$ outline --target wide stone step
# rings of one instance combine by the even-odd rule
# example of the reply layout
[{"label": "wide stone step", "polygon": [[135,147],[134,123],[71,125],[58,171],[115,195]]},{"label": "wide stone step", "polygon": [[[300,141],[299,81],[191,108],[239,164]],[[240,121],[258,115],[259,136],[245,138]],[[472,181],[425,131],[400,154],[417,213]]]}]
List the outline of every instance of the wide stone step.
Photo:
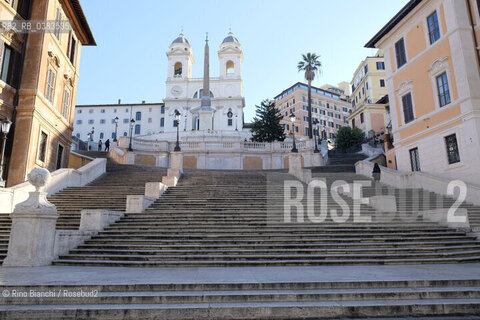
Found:
[{"label": "wide stone step", "polygon": [[447,252],[470,251],[476,251],[480,250],[480,244],[475,245],[465,246],[432,247],[400,248],[336,248],[332,249],[306,248],[274,248],[265,249],[255,248],[247,249],[240,246],[236,248],[220,249],[210,249],[198,247],[194,249],[176,250],[169,248],[160,248],[162,247],[142,249],[128,247],[123,249],[107,247],[103,246],[101,249],[97,248],[80,248],[69,251],[69,254],[122,255],[156,255],[160,254],[173,255],[203,255],[207,254],[218,255],[263,255],[276,252],[290,255],[295,254],[343,254],[347,255],[353,253],[370,253],[390,255],[401,253],[434,253]]},{"label": "wide stone step", "polygon": [[60,299],[55,297],[49,298],[43,298],[29,297],[21,299],[11,298],[0,298],[0,305],[16,304],[21,305],[56,304],[150,304],[191,303],[262,302],[271,302],[322,301],[355,300],[432,299],[480,299],[480,287],[457,287],[435,288],[422,287],[410,288],[393,288],[351,289],[302,289],[246,290],[190,291],[139,291],[117,292],[100,292],[97,297],[69,298]]},{"label": "wide stone step", "polygon": [[[146,227],[145,229],[133,228],[135,229],[117,228],[112,228],[102,231],[102,235],[116,234],[121,233],[125,235],[152,234],[158,234],[167,235],[171,234],[206,235],[210,236],[237,235],[242,236],[247,235],[276,236],[283,235],[274,232],[284,232],[292,236],[298,235],[302,236],[331,237],[360,236],[367,237],[390,236],[394,235],[403,236],[424,236],[428,234],[430,236],[436,235],[447,236],[464,235],[465,233],[449,231],[444,231],[440,232],[432,231],[427,233],[424,231],[419,232],[414,230],[378,230],[374,233],[372,229],[370,233],[365,233],[365,230],[353,230],[349,229],[343,230],[334,230],[327,232],[329,230],[316,230],[318,229],[306,230],[303,228],[292,229],[276,228],[235,228],[227,229],[205,228],[201,229],[185,228],[169,228],[171,229]],[[325,233],[318,233],[320,231]]]},{"label": "wide stone step", "polygon": [[169,234],[151,233],[133,233],[103,232],[93,238],[95,239],[104,238],[116,238],[129,237],[130,239],[137,238],[146,238],[154,240],[170,239],[201,240],[220,240],[237,239],[256,240],[265,239],[294,239],[297,241],[302,241],[307,239],[314,240],[325,240],[334,239],[340,241],[386,241],[413,240],[411,239],[422,240],[430,240],[434,241],[450,239],[463,239],[468,236],[460,233],[458,234],[453,233],[445,235],[434,235],[398,233],[394,234],[388,233],[383,234],[381,233],[361,234],[347,233],[343,234],[325,233],[313,233],[309,234],[303,233],[295,234],[273,233],[254,233],[250,234],[244,233],[231,233],[227,234],[205,233],[173,233]]},{"label": "wide stone step", "polygon": [[194,231],[225,232],[231,232],[237,230],[248,230],[250,231],[262,229],[262,231],[270,230],[293,231],[305,231],[309,229],[317,231],[349,232],[371,230],[380,230],[384,232],[396,232],[400,231],[407,232],[446,232],[450,230],[446,228],[426,228],[413,228],[406,230],[400,227],[393,228],[385,226],[343,226],[342,224],[329,226],[315,225],[308,224],[299,226],[287,224],[279,224],[277,225],[261,223],[256,224],[252,223],[248,223],[243,226],[237,223],[233,224],[213,224],[209,225],[201,224],[189,224],[179,225],[172,221],[170,225],[163,223],[146,223],[142,224],[136,223],[117,223],[111,227],[106,227],[104,231],[125,231],[130,232],[144,230],[149,230],[159,232],[175,230]]},{"label": "wide stone step", "polygon": [[143,254],[117,254],[99,253],[101,252],[62,255],[61,259],[110,260],[145,261],[173,261],[177,260],[182,261],[198,260],[207,261],[230,261],[237,260],[250,261],[259,259],[262,260],[318,260],[360,260],[364,259],[387,260],[410,259],[419,259],[423,258],[434,259],[449,259],[454,258],[476,256],[480,257],[480,249],[473,250],[458,251],[452,250],[448,252],[428,252],[424,253],[420,252],[385,253],[381,252],[365,253],[352,252],[332,253],[320,253],[312,252],[308,254],[289,254],[282,252],[272,252],[268,254],[257,252],[253,254],[209,254],[199,253],[187,255],[181,254],[166,254],[161,252],[157,255],[152,252]]},{"label": "wide stone step", "polygon": [[87,240],[86,243],[112,243],[147,244],[167,245],[176,244],[193,245],[191,244],[210,245],[221,245],[244,244],[256,245],[259,244],[263,245],[272,244],[334,244],[343,245],[353,243],[366,243],[367,246],[374,243],[383,244],[391,244],[389,243],[400,244],[403,242],[409,244],[417,242],[420,243],[434,243],[451,241],[455,242],[462,241],[473,241],[477,239],[475,236],[468,237],[451,237],[438,239],[434,237],[432,238],[418,238],[404,239],[400,237],[396,238],[371,238],[367,239],[357,238],[347,238],[311,239],[305,238],[300,240],[296,238],[283,238],[273,239],[267,238],[227,239],[211,239],[186,238],[182,239],[177,237],[173,237],[162,239],[147,237],[131,237],[112,236],[106,237],[94,236],[91,240]]},{"label": "wide stone step", "polygon": [[253,249],[257,249],[261,250],[266,249],[334,249],[365,250],[371,248],[381,250],[395,250],[402,249],[406,250],[411,248],[420,249],[438,248],[438,249],[454,247],[471,248],[478,246],[478,241],[460,241],[438,242],[410,242],[388,243],[364,242],[360,243],[356,242],[339,244],[333,243],[279,243],[251,244],[247,243],[229,244],[202,244],[198,243],[184,244],[152,244],[147,241],[131,241],[126,240],[124,241],[97,241],[87,240],[85,244],[79,246],[78,249],[108,249],[131,250],[198,250],[196,249],[231,250],[239,248],[244,250]]},{"label": "wide stone step", "polygon": [[[354,259],[348,259],[344,258],[338,259],[326,259],[322,258],[317,260],[310,258],[299,260],[292,259],[292,260],[285,259],[277,260],[269,258],[265,260],[252,258],[243,260],[239,259],[229,260],[187,260],[183,258],[178,260],[152,261],[148,259],[140,260],[101,260],[89,259],[70,260],[63,257],[59,260],[53,262],[54,265],[73,265],[96,266],[108,266],[112,267],[116,266],[129,267],[221,267],[264,266],[311,266],[334,265],[373,265],[396,264],[434,264],[457,263],[471,263],[480,261],[480,256],[475,256],[469,255],[464,257],[460,256],[456,257],[435,258],[427,257],[418,257],[391,259],[382,259],[368,258],[362,259],[358,258]],[[96,258],[99,256],[94,256],[90,258]]]}]

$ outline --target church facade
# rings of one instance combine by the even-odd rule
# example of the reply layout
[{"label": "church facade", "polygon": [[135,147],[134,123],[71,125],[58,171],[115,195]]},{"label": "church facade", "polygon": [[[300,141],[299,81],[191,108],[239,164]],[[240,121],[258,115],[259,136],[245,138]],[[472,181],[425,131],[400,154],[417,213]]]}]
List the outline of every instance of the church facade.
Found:
[{"label": "church facade", "polygon": [[[179,126],[180,135],[182,139],[197,139],[205,134],[244,140],[250,136],[249,132],[242,131],[244,122],[243,111],[245,104],[243,94],[242,70],[243,54],[241,45],[231,32],[220,45],[218,52],[218,61],[220,65],[220,75],[216,77],[209,77],[209,52],[208,41],[205,46],[204,67],[204,74],[202,78],[192,78],[192,68],[194,61],[193,49],[183,34],[179,35],[171,44],[166,54],[168,61],[165,98],[163,103],[152,103],[124,104],[119,100],[118,104],[86,105],[77,105],[75,115],[75,126],[74,135],[81,140],[86,140],[91,136],[91,145],[96,146],[99,140],[114,139],[117,130],[117,138],[130,136],[130,131],[134,138],[152,140],[164,140],[171,141],[175,139],[176,127],[175,110],[179,111],[181,115]],[[205,85],[210,93],[209,97],[203,95]],[[205,105],[202,110],[202,97]]]},{"label": "church facade", "polygon": [[[166,86],[166,92],[164,102],[167,120],[163,129],[164,132],[176,131],[175,113],[177,109],[182,115],[179,129],[185,131],[243,131],[243,109],[245,105],[243,94],[242,71],[243,54],[241,44],[230,32],[220,45],[218,52],[218,61],[220,65],[220,73],[218,77],[209,77],[209,54],[208,39],[205,46],[204,67],[204,78],[192,78],[192,67],[195,61],[192,48],[183,34],[179,35],[171,44],[167,53],[168,63]],[[203,93],[208,90],[209,95]]]}]

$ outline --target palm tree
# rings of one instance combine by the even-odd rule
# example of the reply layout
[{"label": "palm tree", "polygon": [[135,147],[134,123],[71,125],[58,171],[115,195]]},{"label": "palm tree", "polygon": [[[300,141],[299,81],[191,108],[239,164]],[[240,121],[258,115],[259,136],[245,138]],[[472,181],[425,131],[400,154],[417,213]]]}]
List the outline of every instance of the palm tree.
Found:
[{"label": "palm tree", "polygon": [[308,133],[309,138],[312,139],[313,135],[312,134],[312,119],[311,96],[311,83],[314,79],[316,74],[320,73],[322,65],[320,61],[320,56],[314,53],[308,53],[302,55],[302,60],[298,62],[297,68],[299,72],[305,71],[305,78],[308,82],[308,116],[309,120]]}]

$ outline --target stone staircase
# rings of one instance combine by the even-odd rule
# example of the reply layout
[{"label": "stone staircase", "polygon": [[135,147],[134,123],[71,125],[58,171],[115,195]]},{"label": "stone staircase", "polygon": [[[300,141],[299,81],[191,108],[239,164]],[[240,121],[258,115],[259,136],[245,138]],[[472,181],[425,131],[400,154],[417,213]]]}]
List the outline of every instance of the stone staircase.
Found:
[{"label": "stone staircase", "polygon": [[[121,165],[108,160],[106,174],[84,187],[70,187],[48,197],[49,201],[56,205],[59,216],[57,223],[57,229],[64,229],[69,230],[78,229],[80,222],[80,213],[82,209],[104,209],[118,211],[125,211],[127,195],[140,195],[144,194],[146,182],[154,182],[161,181],[166,172],[166,168],[132,165]],[[98,153],[103,154],[107,153],[90,151],[88,154]]]},{"label": "stone staircase", "polygon": [[0,263],[2,263],[5,258],[7,254],[11,227],[11,220],[9,215],[3,214],[1,215],[0,216]]},{"label": "stone staircase", "polygon": [[[31,297],[0,297],[0,318],[5,319],[166,319],[172,320],[225,319],[334,319],[382,317],[382,319],[391,319],[401,317],[450,315],[453,317],[433,319],[479,319],[472,315],[480,313],[480,280],[411,280],[409,281],[350,281],[307,282],[223,283],[195,283],[61,286],[54,285],[19,287],[4,287],[10,291],[28,292],[32,290],[39,292],[54,292],[56,296],[39,298]],[[83,291],[87,297],[63,297],[63,291],[79,293]]]},{"label": "stone staircase", "polygon": [[[467,272],[457,278],[442,268],[437,269],[430,264],[480,262],[480,242],[464,231],[452,229],[421,220],[416,214],[418,210],[449,207],[455,200],[417,189],[395,190],[379,184],[364,188],[364,197],[380,193],[396,195],[400,215],[391,221],[386,215],[377,215],[370,206],[361,205],[361,216],[372,216],[373,223],[358,223],[349,218],[343,223],[334,222],[330,216],[323,223],[294,222],[285,223],[283,213],[284,181],[297,180],[283,171],[211,171],[185,170],[185,174],[176,188],[171,188],[145,212],[126,215],[120,220],[56,261],[52,271],[65,272],[70,268],[84,284],[70,285],[55,280],[43,285],[1,287],[8,290],[54,292],[56,297],[0,297],[0,318],[31,319],[242,319],[322,319],[424,317],[431,319],[480,319],[473,315],[480,314],[480,281],[477,273],[471,275]],[[152,169],[109,165],[108,174],[87,187],[120,187],[127,182],[133,185],[138,182],[134,177],[140,172],[156,173]],[[325,180],[328,186],[339,179],[348,182],[366,179],[350,170],[358,155],[321,169],[313,168],[313,176]],[[93,280],[85,275],[103,272],[115,273],[115,283],[100,276]],[[476,222],[479,207],[463,204]],[[329,209],[342,209],[329,194],[326,201]],[[85,292],[83,297],[63,297],[65,292]],[[394,270],[380,268],[411,268],[397,277]],[[120,268],[123,267],[188,267],[183,269],[175,268]],[[342,197],[349,206],[353,205],[351,198]],[[78,268],[78,266],[100,266],[100,268]],[[201,266],[230,268],[188,268]],[[163,278],[155,277],[159,269]],[[429,275],[424,278],[416,272]]]},{"label": "stone staircase", "polygon": [[333,153],[331,149],[328,154],[328,159],[327,166],[316,167],[312,168],[312,173],[327,172],[355,172],[355,166],[354,166],[356,162],[367,158],[367,156],[363,154],[359,153],[340,153],[334,152]]},{"label": "stone staircase", "polygon": [[[215,266],[294,266],[381,264],[445,263],[480,261],[480,244],[473,235],[468,235],[465,231],[450,229],[422,219],[416,216],[416,211],[408,202],[401,214],[409,219],[401,219],[399,215],[391,221],[387,216],[377,216],[371,207],[361,205],[361,216],[371,216],[373,221],[369,223],[354,222],[352,216],[343,223],[334,222],[330,215],[323,223],[295,222],[285,223],[283,213],[284,181],[295,179],[285,172],[247,171],[187,171],[178,186],[170,189],[146,211],[140,214],[128,214],[119,221],[69,253],[54,261],[56,265],[121,266],[166,266],[170,267]],[[329,188],[335,179],[350,182],[366,179],[351,172],[328,172],[315,172],[313,176],[325,179]],[[342,209],[329,194],[327,200],[329,209]],[[353,201],[344,196],[344,200],[352,209]],[[374,186],[365,190],[366,194],[373,192]],[[445,198],[444,205],[450,205],[450,200]]]}]

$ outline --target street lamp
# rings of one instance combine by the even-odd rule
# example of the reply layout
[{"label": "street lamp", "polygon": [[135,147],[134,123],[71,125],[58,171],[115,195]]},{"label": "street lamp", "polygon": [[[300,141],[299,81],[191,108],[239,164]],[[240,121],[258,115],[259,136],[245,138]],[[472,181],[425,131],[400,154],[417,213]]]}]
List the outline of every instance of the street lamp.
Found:
[{"label": "street lamp", "polygon": [[119,118],[117,117],[114,118],[115,124],[115,134],[113,142],[117,142],[117,136],[118,122]]},{"label": "street lamp", "polygon": [[318,119],[313,119],[315,120],[314,124],[315,128],[314,141],[315,144],[314,153],[319,153],[318,145],[317,143],[317,139],[319,127],[319,123]]},{"label": "street lamp", "polygon": [[175,152],[177,152],[181,151],[181,149],[179,145],[179,122],[181,118],[181,115],[179,111],[177,110],[175,110],[175,116],[177,128],[177,136],[176,145],[174,149]]},{"label": "street lamp", "polygon": [[90,151],[90,141],[93,141],[94,128],[93,126],[91,132],[87,133],[87,151]]},{"label": "street lamp", "polygon": [[132,144],[132,134],[133,126],[135,122],[136,121],[132,118],[130,121],[130,137],[128,151],[133,151]]},{"label": "street lamp", "polygon": [[292,153],[298,153],[298,149],[296,147],[294,131],[295,133],[295,118],[296,120],[294,113],[292,112],[290,116],[290,119],[292,123],[292,128],[293,142],[293,146],[291,150]]},{"label": "street lamp", "polygon": [[1,130],[3,134],[3,143],[1,156],[0,165],[0,187],[5,188],[6,181],[2,179],[4,178],[3,177],[4,157],[7,139],[7,136],[10,130],[12,123],[7,117],[1,124]]}]

